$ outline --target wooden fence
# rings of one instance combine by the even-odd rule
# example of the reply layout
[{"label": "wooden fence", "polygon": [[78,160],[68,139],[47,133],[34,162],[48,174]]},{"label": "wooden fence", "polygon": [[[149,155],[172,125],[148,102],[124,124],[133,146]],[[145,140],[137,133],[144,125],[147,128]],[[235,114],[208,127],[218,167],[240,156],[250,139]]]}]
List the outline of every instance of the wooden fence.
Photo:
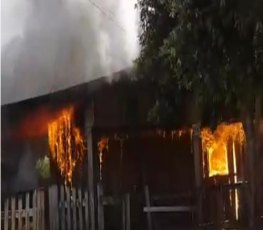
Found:
[{"label": "wooden fence", "polygon": [[65,230],[63,229],[72,230],[78,229],[79,230],[86,229],[90,229],[89,219],[88,196],[88,192],[83,190],[79,188],[72,188],[62,185],[60,186],[54,185],[49,188],[48,192],[49,200],[49,230],[56,230],[58,229]]},{"label": "wooden fence", "polygon": [[1,211],[1,225],[2,229],[7,230],[12,229],[10,230],[15,230],[19,229],[25,230],[34,229],[43,230],[45,229],[44,206],[44,191],[39,189],[32,192],[27,192],[23,194],[20,194],[15,197],[6,198],[3,202],[4,202],[4,211]]}]

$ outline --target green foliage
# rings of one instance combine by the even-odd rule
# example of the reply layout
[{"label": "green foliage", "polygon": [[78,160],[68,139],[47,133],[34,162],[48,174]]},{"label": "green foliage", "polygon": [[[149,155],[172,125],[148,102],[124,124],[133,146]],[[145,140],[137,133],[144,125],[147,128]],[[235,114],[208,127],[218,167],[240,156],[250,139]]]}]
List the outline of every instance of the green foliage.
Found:
[{"label": "green foliage", "polygon": [[199,101],[209,105],[228,104],[232,106],[242,106],[245,102],[249,103],[257,94],[261,94],[263,89],[263,77],[262,73],[263,63],[263,1],[259,0],[246,1],[242,0],[139,0],[138,4],[141,13],[140,17],[142,29],[140,37],[141,49],[140,56],[137,61],[138,72],[153,79],[159,87],[158,101],[165,101],[170,107],[174,107],[176,103],[175,98],[179,98],[183,91],[192,92]]},{"label": "green foliage", "polygon": [[43,158],[41,158],[37,160],[36,164],[36,168],[40,175],[43,179],[48,179],[50,176],[50,161],[48,157],[46,156]]}]

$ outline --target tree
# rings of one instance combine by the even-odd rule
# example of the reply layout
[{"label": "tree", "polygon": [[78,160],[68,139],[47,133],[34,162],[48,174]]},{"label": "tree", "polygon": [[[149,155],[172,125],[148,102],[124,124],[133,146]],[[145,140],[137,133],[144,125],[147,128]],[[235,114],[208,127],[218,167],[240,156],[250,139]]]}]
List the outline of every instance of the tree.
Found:
[{"label": "tree", "polygon": [[140,55],[137,61],[138,71],[142,75],[150,76],[159,88],[155,112],[160,119],[160,111],[169,111],[168,117],[173,117],[173,111],[183,95],[190,93],[201,103],[218,114],[217,108],[227,105],[235,109],[245,108],[245,110],[254,111],[252,107],[255,97],[262,94],[263,88],[263,78],[262,74],[263,62],[263,1],[259,0],[246,1],[242,0],[138,0],[138,6],[140,10],[141,28],[140,42],[142,47]]},{"label": "tree", "polygon": [[216,122],[220,119],[221,114],[230,109],[238,113],[245,124],[248,146],[247,150],[249,170],[249,204],[250,220],[253,224],[254,214],[255,175],[259,175],[260,171],[255,174],[255,168],[261,168],[256,164],[258,155],[254,154],[253,137],[252,124],[252,116],[256,115],[258,120],[260,116],[260,108],[263,89],[263,0],[258,0],[138,0],[138,5],[140,9],[141,29],[140,41],[141,45],[141,52],[137,62],[138,72],[151,78],[158,85],[157,103],[152,112],[159,119],[163,118],[168,119],[174,117],[173,113],[179,110],[178,104],[185,95],[189,93],[198,100],[199,105],[204,105],[207,117],[214,113]]}]

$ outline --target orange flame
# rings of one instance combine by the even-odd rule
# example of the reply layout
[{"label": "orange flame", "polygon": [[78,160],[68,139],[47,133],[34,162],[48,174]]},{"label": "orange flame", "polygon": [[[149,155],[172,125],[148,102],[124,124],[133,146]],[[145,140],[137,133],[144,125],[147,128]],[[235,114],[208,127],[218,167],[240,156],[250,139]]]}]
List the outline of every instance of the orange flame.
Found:
[{"label": "orange flame", "polygon": [[214,133],[208,128],[204,128],[201,132],[203,151],[207,153],[208,158],[209,168],[209,177],[217,175],[229,175],[228,160],[228,151],[227,146],[229,139],[236,143],[236,141],[241,145],[243,145],[245,140],[245,134],[243,128],[242,123],[225,124],[223,123],[218,126]]},{"label": "orange flame", "polygon": [[99,158],[100,168],[100,179],[102,179],[102,170],[103,158],[103,154],[104,150],[108,150],[108,138],[104,137],[102,137],[99,141],[97,145],[98,147]]},{"label": "orange flame", "polygon": [[79,129],[73,124],[73,107],[62,110],[60,116],[56,119],[48,123],[48,137],[50,150],[52,159],[57,163],[59,170],[61,174],[65,179],[65,183],[72,183],[72,178],[73,172],[77,162],[82,160],[84,155],[84,142]]}]

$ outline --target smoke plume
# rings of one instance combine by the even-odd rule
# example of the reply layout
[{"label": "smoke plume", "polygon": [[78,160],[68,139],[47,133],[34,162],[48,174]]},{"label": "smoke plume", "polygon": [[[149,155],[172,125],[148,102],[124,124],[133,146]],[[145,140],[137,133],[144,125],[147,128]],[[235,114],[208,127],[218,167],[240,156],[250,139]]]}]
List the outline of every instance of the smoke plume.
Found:
[{"label": "smoke plume", "polygon": [[45,94],[81,83],[89,81],[102,76],[109,75],[114,72],[130,66],[138,53],[137,24],[137,14],[134,8],[135,1],[131,0],[29,0],[23,1],[15,0],[5,0],[2,7],[14,13],[8,16],[8,12],[3,12],[2,22],[3,26],[2,49],[2,105]]}]

